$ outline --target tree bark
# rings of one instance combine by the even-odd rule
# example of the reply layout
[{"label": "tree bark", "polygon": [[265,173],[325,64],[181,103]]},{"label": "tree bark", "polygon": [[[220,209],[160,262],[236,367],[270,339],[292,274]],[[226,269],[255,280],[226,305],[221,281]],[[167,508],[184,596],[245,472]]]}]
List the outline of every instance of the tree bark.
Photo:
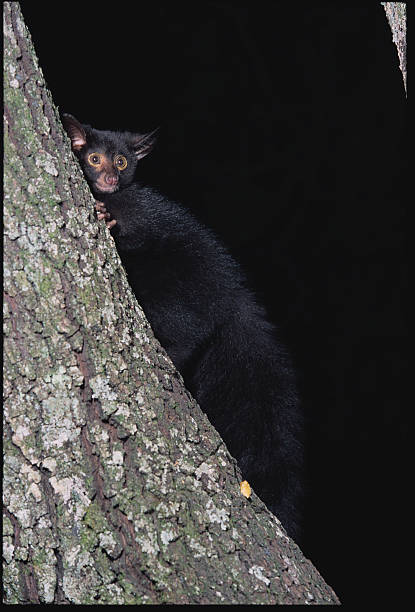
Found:
[{"label": "tree bark", "polygon": [[407,47],[406,40],[406,3],[398,2],[382,2],[392,34],[393,41],[397,49],[406,95],[407,95],[407,79],[406,56]]},{"label": "tree bark", "polygon": [[246,499],[239,490],[240,472],[216,431],[183,386],[182,379],[157,341],[129,287],[112,239],[103,223],[96,223],[91,195],[65,135],[36,58],[18,3],[4,3],[5,61],[4,186],[5,190],[4,333],[4,573],[5,603],[11,604],[268,603],[338,603],[337,597],[255,494]]}]

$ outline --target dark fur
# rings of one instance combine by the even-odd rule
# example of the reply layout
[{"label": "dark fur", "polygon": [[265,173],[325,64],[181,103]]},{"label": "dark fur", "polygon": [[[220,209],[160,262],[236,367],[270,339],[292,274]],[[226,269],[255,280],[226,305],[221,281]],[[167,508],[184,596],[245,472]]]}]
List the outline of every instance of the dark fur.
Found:
[{"label": "dark fur", "polygon": [[[299,508],[302,490],[302,419],[298,404],[294,373],[289,359],[264,311],[247,288],[240,268],[212,232],[200,225],[186,209],[150,188],[133,181],[136,164],[137,140],[148,147],[149,141],[130,134],[99,131],[83,125],[86,144],[76,152],[95,197],[104,204],[117,224],[111,230],[133,291],[148,317],[155,334],[183,376],[186,384],[226,443],[231,453],[237,459],[243,475],[294,538],[299,536]],[[120,152],[128,158],[128,168],[119,173],[118,191],[110,194],[97,192],[94,176],[86,161],[87,154],[98,149],[110,157]],[[70,136],[70,120],[67,115],[64,124]]]}]

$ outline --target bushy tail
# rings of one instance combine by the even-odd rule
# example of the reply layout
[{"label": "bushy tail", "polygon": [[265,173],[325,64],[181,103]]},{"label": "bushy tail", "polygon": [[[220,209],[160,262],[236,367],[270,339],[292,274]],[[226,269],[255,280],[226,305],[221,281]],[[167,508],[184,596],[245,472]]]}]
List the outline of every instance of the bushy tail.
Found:
[{"label": "bushy tail", "polygon": [[200,405],[224,440],[230,452],[237,460],[243,475],[272,512],[279,518],[289,535],[295,539],[299,537],[301,512],[303,451],[302,437],[303,427],[293,368],[283,346],[278,342],[275,329],[266,319],[262,309],[249,299],[215,331],[204,348],[194,369],[189,386]]}]

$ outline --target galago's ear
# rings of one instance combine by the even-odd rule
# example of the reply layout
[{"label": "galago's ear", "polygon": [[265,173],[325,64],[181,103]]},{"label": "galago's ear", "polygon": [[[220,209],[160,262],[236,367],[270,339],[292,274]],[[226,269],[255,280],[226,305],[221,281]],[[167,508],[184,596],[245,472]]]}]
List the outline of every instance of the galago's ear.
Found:
[{"label": "galago's ear", "polygon": [[141,159],[151,152],[156,142],[156,138],[155,135],[159,128],[157,128],[151,132],[147,134],[133,134],[131,140],[135,155],[137,160]]},{"label": "galago's ear", "polygon": [[62,122],[65,129],[67,133],[71,140],[72,150],[77,151],[81,150],[86,144],[86,135],[84,129],[77,119],[71,115],[66,113],[62,115]]}]

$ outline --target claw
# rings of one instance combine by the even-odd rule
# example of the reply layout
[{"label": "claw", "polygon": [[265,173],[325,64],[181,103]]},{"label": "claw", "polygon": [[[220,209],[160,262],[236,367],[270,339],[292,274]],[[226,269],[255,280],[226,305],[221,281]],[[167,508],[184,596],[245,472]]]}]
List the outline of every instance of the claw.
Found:
[{"label": "claw", "polygon": [[108,229],[110,229],[118,222],[115,220],[115,219],[108,222],[106,222],[106,225]]},{"label": "claw", "polygon": [[95,209],[100,212],[105,213],[106,211],[105,205],[101,202],[97,201],[95,203]]}]

